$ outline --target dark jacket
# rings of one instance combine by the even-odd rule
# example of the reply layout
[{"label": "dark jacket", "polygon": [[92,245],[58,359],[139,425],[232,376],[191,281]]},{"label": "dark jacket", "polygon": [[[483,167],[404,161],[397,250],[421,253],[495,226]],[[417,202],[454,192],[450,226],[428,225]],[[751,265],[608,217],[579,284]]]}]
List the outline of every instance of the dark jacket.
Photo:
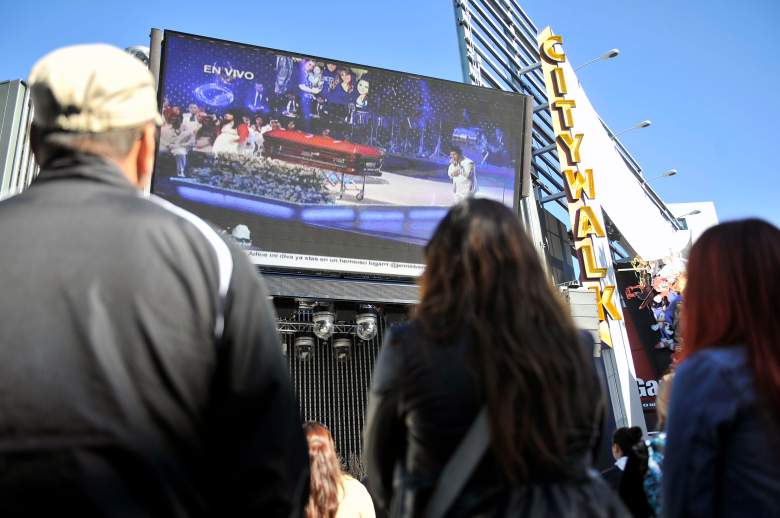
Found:
[{"label": "dark jacket", "polygon": [[623,470],[614,465],[609,468],[601,472],[602,477],[609,485],[615,493],[619,492],[620,485],[623,475]]},{"label": "dark jacket", "polygon": [[51,160],[27,191],[0,204],[0,516],[277,516],[299,514],[308,492],[308,457],[293,392],[290,388],[267,291],[247,258],[199,219],[159,199],[145,200],[113,164],[91,155],[70,154]]},{"label": "dark jacket", "polygon": [[651,515],[652,511],[646,494],[644,488],[644,478],[647,470],[645,461],[644,466],[638,457],[636,455],[629,457],[619,483],[618,492],[622,500],[631,514],[635,518],[645,518]]},{"label": "dark jacket", "polygon": [[637,518],[650,516],[652,513],[643,485],[644,481],[644,474],[638,465],[639,461],[636,457],[627,459],[624,470],[615,465],[601,472],[601,476],[609,485],[614,492],[619,495],[626,507],[633,517]]},{"label": "dark jacket", "polygon": [[[425,340],[417,324],[412,322],[393,328],[386,338],[375,367],[364,432],[364,452],[370,491],[378,508],[391,512],[391,516],[421,516],[441,471],[471,425],[484,402],[476,377],[467,358],[468,340],[464,339],[452,344],[433,344]],[[489,449],[447,516],[474,516],[501,508],[509,494],[508,483],[494,454]],[[598,414],[601,410],[601,388],[594,368],[590,386],[576,387],[593,393],[594,418],[583,435],[572,439],[572,459],[580,459],[584,471],[600,422]],[[599,490],[587,494],[612,495],[607,486],[595,473],[596,481],[588,487],[599,486]],[[583,351],[583,368],[591,367]],[[586,349],[592,354],[593,346],[591,340]],[[578,517],[589,515],[577,512]]]},{"label": "dark jacket", "polygon": [[705,349],[686,359],[678,369],[673,381],[667,425],[667,439],[663,467],[663,491],[662,510],[665,517],[749,516],[753,518],[776,516],[780,513],[780,456],[776,436],[769,433],[769,425],[757,406],[754,379],[743,346]]}]

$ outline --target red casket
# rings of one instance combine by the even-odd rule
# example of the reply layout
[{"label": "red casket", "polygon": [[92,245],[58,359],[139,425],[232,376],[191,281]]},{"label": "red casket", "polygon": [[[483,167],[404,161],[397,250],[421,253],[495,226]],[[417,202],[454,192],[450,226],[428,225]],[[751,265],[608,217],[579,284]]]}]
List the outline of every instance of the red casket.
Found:
[{"label": "red casket", "polygon": [[266,132],[263,136],[264,156],[304,165],[319,167],[341,173],[379,176],[385,151],[377,148],[322,136],[317,136],[299,131],[291,131],[279,129]]}]

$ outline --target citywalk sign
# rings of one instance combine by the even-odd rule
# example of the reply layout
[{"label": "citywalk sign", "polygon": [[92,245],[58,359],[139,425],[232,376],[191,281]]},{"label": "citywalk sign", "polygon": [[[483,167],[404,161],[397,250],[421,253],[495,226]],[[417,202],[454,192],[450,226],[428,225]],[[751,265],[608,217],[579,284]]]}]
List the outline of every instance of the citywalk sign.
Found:
[{"label": "citywalk sign", "polygon": [[611,252],[605,229],[603,212],[597,196],[595,177],[599,173],[589,164],[588,153],[596,153],[599,149],[583,146],[587,136],[582,126],[577,123],[578,97],[585,99],[573,70],[562,47],[563,39],[547,26],[538,37],[538,45],[559,160],[564,179],[575,247],[580,267],[580,279],[583,285],[594,291],[597,297],[601,339],[609,346],[613,345],[609,321],[621,321],[623,317],[616,295],[616,283]]}]

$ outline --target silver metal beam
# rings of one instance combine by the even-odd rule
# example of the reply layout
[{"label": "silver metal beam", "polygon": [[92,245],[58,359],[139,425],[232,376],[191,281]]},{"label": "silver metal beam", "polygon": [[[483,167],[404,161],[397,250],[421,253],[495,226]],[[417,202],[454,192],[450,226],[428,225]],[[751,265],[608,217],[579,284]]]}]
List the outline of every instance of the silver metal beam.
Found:
[{"label": "silver metal beam", "polygon": [[536,156],[555,150],[557,146],[556,145],[555,143],[551,143],[541,148],[538,148],[533,151],[533,155]]},{"label": "silver metal beam", "polygon": [[156,28],[152,28],[150,34],[150,44],[149,67],[155,81],[155,85],[159,86],[159,81],[161,57],[161,49],[163,38],[163,31]]},{"label": "silver metal beam", "polygon": [[566,197],[567,196],[565,192],[562,191],[551,195],[542,197],[539,199],[539,203],[543,205],[551,201],[553,201],[561,199]]}]

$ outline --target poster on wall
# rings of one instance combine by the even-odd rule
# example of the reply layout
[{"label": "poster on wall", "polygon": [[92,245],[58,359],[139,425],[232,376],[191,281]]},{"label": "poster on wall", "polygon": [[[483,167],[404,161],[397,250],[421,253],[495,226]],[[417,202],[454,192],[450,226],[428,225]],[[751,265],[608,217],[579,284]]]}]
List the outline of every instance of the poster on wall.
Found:
[{"label": "poster on wall", "polygon": [[[680,258],[668,258],[664,260],[645,262],[636,260],[631,264],[618,269],[617,280],[623,304],[623,312],[626,324],[642,407],[646,414],[654,416],[661,380],[671,366],[674,353],[680,348],[680,311],[682,307],[682,294],[685,283],[684,259]],[[648,422],[655,420],[648,417]]]},{"label": "poster on wall", "polygon": [[450,206],[469,195],[490,198],[515,208],[524,143],[529,136],[525,123],[529,102],[526,96],[376,68],[166,31],[160,74],[161,109],[164,119],[151,191],[207,219],[244,246],[254,262],[262,266],[416,277],[422,270],[422,248]]}]

